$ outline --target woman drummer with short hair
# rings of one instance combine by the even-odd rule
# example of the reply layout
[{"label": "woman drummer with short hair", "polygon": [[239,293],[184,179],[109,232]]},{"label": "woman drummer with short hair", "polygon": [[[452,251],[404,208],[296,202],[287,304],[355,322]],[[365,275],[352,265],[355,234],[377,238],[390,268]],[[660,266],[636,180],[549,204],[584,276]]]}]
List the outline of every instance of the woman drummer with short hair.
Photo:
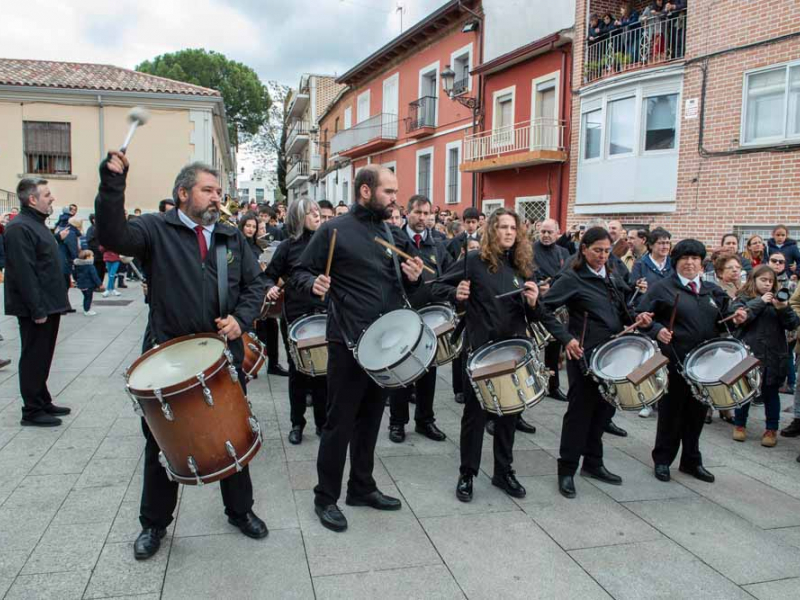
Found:
[{"label": "woman drummer with short hair", "polygon": [[[564,345],[567,356],[567,371],[569,382],[568,407],[563,419],[558,470],[560,493],[569,499],[575,497],[574,475],[583,456],[582,475],[620,486],[623,478],[609,472],[603,464],[602,436],[604,428],[615,412],[615,407],[602,397],[597,382],[592,379],[588,369],[592,352],[599,346],[624,329],[625,325],[633,323],[633,316],[626,307],[632,291],[621,276],[614,272],[608,261],[612,246],[610,234],[603,227],[592,227],[586,231],[580,243],[576,260],[558,276],[542,302],[552,311],[565,305],[569,313],[569,330],[553,334]],[[636,320],[643,327],[649,326],[649,316],[645,314]]]},{"label": "woman drummer with short hair", "polygon": [[[453,264],[445,277],[452,281],[466,276],[455,289],[449,288],[449,297],[465,306],[466,332],[466,345],[472,352],[491,341],[500,341],[512,338],[528,338],[527,321],[541,320],[549,331],[556,331],[563,327],[552,315],[538,304],[538,289],[533,280],[533,252],[519,217],[513,210],[499,208],[489,217],[479,251],[467,253],[466,260]],[[460,439],[461,464],[456,496],[463,502],[471,501],[473,493],[473,479],[479,471],[484,430],[487,414],[465,374],[464,396],[465,400]],[[496,417],[493,441],[494,457],[494,472],[492,483],[514,497],[523,498],[527,491],[517,480],[512,467],[514,438],[518,413]],[[500,298],[496,296],[517,289],[525,289],[520,294]]]}]

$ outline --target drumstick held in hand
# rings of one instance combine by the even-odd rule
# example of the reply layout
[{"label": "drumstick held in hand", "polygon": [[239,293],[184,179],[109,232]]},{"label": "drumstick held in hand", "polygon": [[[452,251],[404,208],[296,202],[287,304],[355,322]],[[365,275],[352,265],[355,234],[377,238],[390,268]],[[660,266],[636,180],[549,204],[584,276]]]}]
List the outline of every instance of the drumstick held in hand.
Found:
[{"label": "drumstick held in hand", "polygon": [[517,295],[523,293],[527,289],[523,287],[512,291],[496,295],[495,294],[495,299],[500,299]]},{"label": "drumstick held in hand", "polygon": [[584,318],[582,332],[580,342],[580,347],[583,351],[585,338],[587,332],[588,324],[588,311],[584,313]]},{"label": "drumstick held in hand", "polygon": [[674,324],[676,319],[679,299],[680,297],[680,292],[676,293],[673,308],[671,315],[669,324],[669,328],[668,328],[671,333],[673,332]]},{"label": "drumstick held in hand", "polygon": [[730,315],[729,316],[722,319],[717,322],[719,324],[725,323],[735,318],[736,316],[735,312],[734,314]]},{"label": "drumstick held in hand", "polygon": [[[404,252],[392,244],[376,236],[374,239],[375,242],[391,250],[401,257],[407,260],[413,260],[414,257]],[[429,267],[423,264],[422,268],[432,274],[437,275],[436,271]]]},{"label": "drumstick held in hand", "polygon": [[[338,230],[334,227],[330,243],[325,272],[325,277],[329,277],[331,268]],[[325,299],[325,294],[322,297],[323,302]]]},{"label": "drumstick held in hand", "polygon": [[622,336],[627,334],[636,329],[637,325],[636,323],[633,324],[625,328],[620,332],[619,333],[612,336],[611,335],[611,339],[615,339]]}]

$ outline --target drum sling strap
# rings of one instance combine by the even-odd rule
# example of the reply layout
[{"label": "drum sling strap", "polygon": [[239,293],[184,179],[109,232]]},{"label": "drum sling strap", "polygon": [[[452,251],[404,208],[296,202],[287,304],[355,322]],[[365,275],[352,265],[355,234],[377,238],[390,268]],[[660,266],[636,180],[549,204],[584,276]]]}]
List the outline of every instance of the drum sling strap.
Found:
[{"label": "drum sling strap", "polygon": [[219,301],[220,317],[224,319],[228,316],[228,278],[227,255],[227,246],[225,242],[225,236],[216,235],[214,244],[216,255],[217,279],[218,297]]},{"label": "drum sling strap", "polygon": [[[391,254],[395,272],[403,299],[407,307],[411,309],[411,305],[407,296],[404,285],[398,257],[396,253],[392,251]],[[383,222],[383,231],[387,242],[391,243],[395,242],[390,230],[386,222]]]}]

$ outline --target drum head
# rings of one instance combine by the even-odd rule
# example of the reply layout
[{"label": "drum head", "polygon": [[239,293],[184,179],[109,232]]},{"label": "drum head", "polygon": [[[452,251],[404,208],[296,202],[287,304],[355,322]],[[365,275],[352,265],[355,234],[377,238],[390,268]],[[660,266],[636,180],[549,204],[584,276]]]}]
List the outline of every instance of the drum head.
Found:
[{"label": "drum head", "polygon": [[130,388],[141,391],[163,389],[191,379],[211,366],[219,359],[226,347],[221,339],[205,337],[191,339],[167,346],[161,350],[154,353],[143,361],[130,373],[128,384]]},{"label": "drum head", "polygon": [[297,321],[290,329],[289,336],[294,342],[317,337],[325,337],[326,333],[327,316],[323,314],[306,316]]},{"label": "drum head", "polygon": [[685,368],[688,376],[699,383],[713,383],[718,382],[720,378],[732,368],[746,358],[748,354],[746,348],[739,342],[728,339],[720,339],[705,344],[692,351],[687,358]]},{"label": "drum head", "polygon": [[649,359],[655,354],[655,348],[649,340],[640,336],[624,336],[605,343],[594,352],[591,363],[591,370],[598,375],[607,380],[616,380],[624,378],[634,370]]},{"label": "drum head", "polygon": [[515,338],[485,346],[476,351],[469,361],[468,367],[471,372],[481,368],[513,360],[518,366],[522,363],[525,357],[531,353],[534,347],[531,341],[524,339],[519,339]]},{"label": "drum head", "polygon": [[399,362],[408,355],[410,351],[417,343],[420,337],[423,325],[420,315],[409,309],[398,309],[382,316],[365,330],[360,339],[357,346],[358,362],[366,369],[373,371],[384,369]]},{"label": "drum head", "polygon": [[454,315],[453,311],[449,307],[438,305],[434,305],[420,309],[419,313],[425,323],[434,331],[442,325],[452,322]]}]

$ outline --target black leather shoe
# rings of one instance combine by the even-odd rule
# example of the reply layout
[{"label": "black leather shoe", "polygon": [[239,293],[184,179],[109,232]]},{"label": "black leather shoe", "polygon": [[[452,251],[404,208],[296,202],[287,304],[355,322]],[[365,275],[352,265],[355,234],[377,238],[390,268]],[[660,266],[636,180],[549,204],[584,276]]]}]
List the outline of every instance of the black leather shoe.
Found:
[{"label": "black leather shoe", "polygon": [[680,466],[679,470],[684,473],[692,476],[702,481],[709,483],[713,483],[716,477],[702,466],[702,465],[698,465],[692,468]]},{"label": "black leather shoe", "polygon": [[468,474],[463,474],[459,476],[456,491],[457,499],[462,502],[471,502],[473,495],[473,476]]},{"label": "black leather shoe", "polygon": [[656,464],[654,468],[654,473],[656,478],[660,481],[669,482],[671,478],[669,465],[663,464]]},{"label": "black leather shoe", "polygon": [[136,560],[145,560],[155,555],[160,548],[161,540],[166,534],[166,529],[154,528],[144,528],[134,542],[134,556]]},{"label": "black leather shoe", "polygon": [[608,471],[604,465],[596,468],[589,468],[583,467],[581,470],[581,475],[587,477],[599,480],[612,485],[622,485],[622,478]]},{"label": "black leather shoe", "polygon": [[44,408],[45,412],[51,415],[61,416],[71,414],[71,408],[62,406],[58,406],[53,404],[50,404]]},{"label": "black leather shoe", "polygon": [[502,489],[509,495],[516,498],[524,498],[526,495],[526,490],[518,481],[515,476],[515,472],[511,470],[500,476],[493,476],[491,481],[493,485]]},{"label": "black leather shoe", "polygon": [[787,427],[780,431],[780,435],[784,437],[796,437],[800,436],[800,419],[795,418]]},{"label": "black leather shoe", "polygon": [[350,506],[367,506],[377,510],[388,511],[401,510],[402,504],[400,500],[383,494],[378,489],[373,492],[363,496],[353,496],[348,494],[346,498],[346,504]]},{"label": "black leather shoe", "polygon": [[288,436],[288,440],[291,444],[296,445],[300,444],[302,441],[302,428],[299,426],[293,426]]},{"label": "black leather shoe", "polygon": [[558,479],[559,492],[566,498],[575,498],[576,494],[574,483],[574,477],[571,475],[561,475]]},{"label": "black leather shoe", "polygon": [[490,436],[494,436],[495,434],[495,421],[492,419],[487,419],[485,426],[485,430]]},{"label": "black leather shoe", "polygon": [[518,415],[515,426],[517,431],[519,431],[530,434],[536,434],[536,427],[523,419],[522,415]]},{"label": "black leather shoe", "polygon": [[348,525],[346,517],[344,515],[336,504],[332,504],[324,507],[315,504],[315,511],[322,525],[328,529],[337,532],[342,532],[346,530]]},{"label": "black leather shoe", "polygon": [[434,441],[446,441],[446,434],[439,429],[434,423],[427,423],[425,424],[418,424],[414,427],[416,432]]},{"label": "black leather shoe", "polygon": [[20,425],[24,426],[47,427],[51,427],[60,426],[62,423],[61,419],[48,414],[42,414],[29,418],[21,418]]},{"label": "black leather shoe", "polygon": [[549,397],[558,401],[567,402],[568,400],[567,396],[562,392],[560,388],[555,388],[548,393]]},{"label": "black leather shoe", "polygon": [[621,437],[627,437],[628,435],[627,431],[619,427],[610,420],[609,421],[604,428],[604,432]]},{"label": "black leather shoe", "polygon": [[454,401],[459,404],[464,404],[464,394],[462,393],[455,393],[454,396]]},{"label": "black leather shoe", "polygon": [[406,436],[404,427],[399,425],[389,426],[389,438],[392,442],[396,443],[400,443],[404,442]]},{"label": "black leather shoe", "polygon": [[284,369],[280,364],[276,364],[269,367],[267,371],[268,375],[272,375],[284,377],[288,377],[289,373],[287,369]]},{"label": "black leather shoe", "polygon": [[256,516],[253,511],[249,511],[242,516],[238,517],[228,517],[228,522],[238,528],[245,536],[255,539],[261,539],[267,537],[269,532],[267,527],[263,520]]}]

